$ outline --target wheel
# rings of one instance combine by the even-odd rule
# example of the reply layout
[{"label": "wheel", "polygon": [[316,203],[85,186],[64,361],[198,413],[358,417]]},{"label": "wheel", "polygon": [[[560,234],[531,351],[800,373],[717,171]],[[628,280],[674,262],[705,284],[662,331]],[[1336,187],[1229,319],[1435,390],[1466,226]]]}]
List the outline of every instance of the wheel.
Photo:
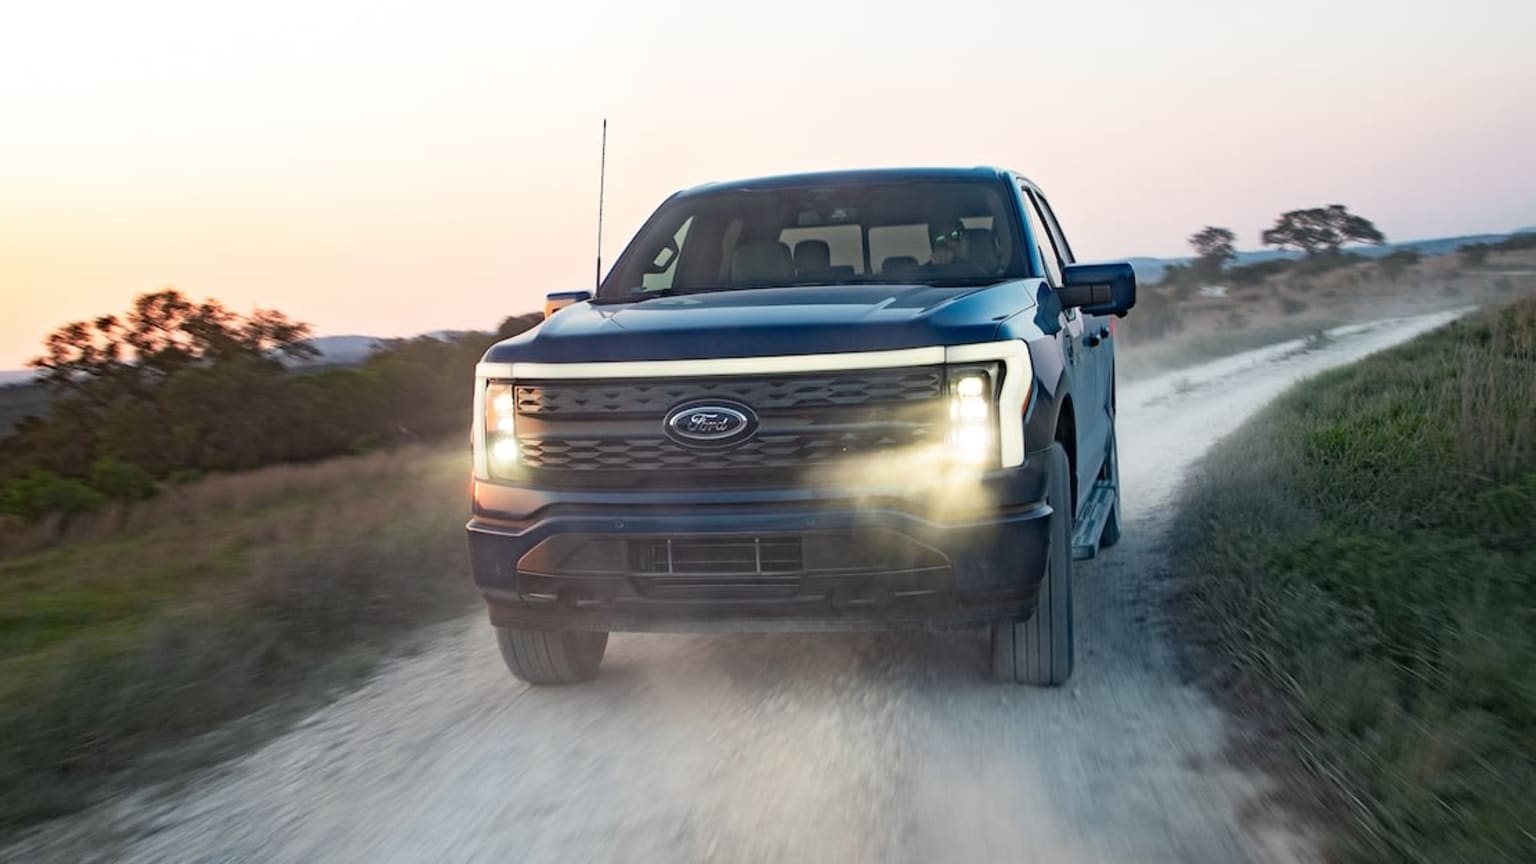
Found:
[{"label": "wheel", "polygon": [[583,682],[595,676],[605,652],[608,636],[606,632],[580,631],[550,631],[495,627],[501,654],[507,667],[515,677],[532,685],[565,684]]},{"label": "wheel", "polygon": [[1000,622],[991,627],[991,658],[993,674],[998,680],[1044,686],[1064,684],[1070,677],[1073,669],[1074,636],[1073,631],[1071,530],[1073,522],[1069,476],[1070,466],[1063,447],[1058,442],[1047,451],[1048,475],[1046,501],[1051,507],[1045,573],[1040,584],[1036,608],[1029,618],[1020,622]]},{"label": "wheel", "polygon": [[1112,547],[1121,539],[1121,485],[1118,464],[1118,451],[1115,429],[1111,427],[1108,452],[1105,465],[1105,479],[1112,484],[1115,490],[1115,496],[1110,514],[1104,525],[1099,544],[1101,549]]}]

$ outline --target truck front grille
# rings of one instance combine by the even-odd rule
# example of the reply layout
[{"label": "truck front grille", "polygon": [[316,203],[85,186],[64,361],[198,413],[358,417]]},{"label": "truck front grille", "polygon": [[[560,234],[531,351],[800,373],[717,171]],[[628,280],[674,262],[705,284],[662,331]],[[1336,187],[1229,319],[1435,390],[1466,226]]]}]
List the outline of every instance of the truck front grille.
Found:
[{"label": "truck front grille", "polygon": [[730,449],[708,450],[686,448],[667,439],[623,439],[601,440],[519,438],[523,464],[528,467],[579,472],[750,469],[786,469],[923,443],[931,429],[920,426],[871,432],[840,432],[758,436]]},{"label": "truck front grille", "polygon": [[[624,488],[693,488],[713,486],[794,485],[832,480],[826,467],[844,461],[863,460],[942,441],[947,420],[942,367],[836,373],[676,380],[518,382],[515,389],[521,480],[537,487]],[[747,407],[757,416],[754,434],[728,447],[697,446],[668,437],[664,422],[673,408],[713,398]]]},{"label": "truck front grille", "polygon": [[936,368],[899,370],[868,370],[844,373],[789,376],[619,382],[562,382],[519,384],[516,388],[517,410],[521,416],[556,417],[639,415],[660,417],[677,404],[708,398],[727,398],[747,404],[759,412],[880,403],[904,403],[938,398],[943,384],[942,371]]}]

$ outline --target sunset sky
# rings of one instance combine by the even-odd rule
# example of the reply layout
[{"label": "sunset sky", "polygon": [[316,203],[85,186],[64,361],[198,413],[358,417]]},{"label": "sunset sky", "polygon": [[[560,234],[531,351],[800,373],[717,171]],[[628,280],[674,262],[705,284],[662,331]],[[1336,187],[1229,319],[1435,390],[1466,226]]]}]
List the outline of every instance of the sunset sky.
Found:
[{"label": "sunset sky", "polygon": [[1536,225],[1536,1],[1426,3],[1296,0],[1282,5],[1188,0],[1059,3],[725,2],[266,2],[261,3],[48,1],[0,6],[0,368],[18,368],[55,324],[124,308],[133,295],[169,285],[237,307],[277,307],[329,334],[404,335],[439,328],[492,328],[504,315],[537,309],[546,291],[586,288],[592,283],[600,118],[610,118],[606,262],[665,194],[702,181],[810,169],[911,164],[996,164],[1021,170],[1047,189],[1082,257],[1184,254],[1184,237],[1206,224],[1230,225],[1247,248],[1282,209],[1341,202],[1371,218],[1394,240]]}]

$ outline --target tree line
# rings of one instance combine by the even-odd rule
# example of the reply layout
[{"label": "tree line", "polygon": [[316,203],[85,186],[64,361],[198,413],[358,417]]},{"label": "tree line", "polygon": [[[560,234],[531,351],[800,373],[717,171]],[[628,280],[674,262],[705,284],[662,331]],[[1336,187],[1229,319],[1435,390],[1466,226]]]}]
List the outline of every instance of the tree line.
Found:
[{"label": "tree line", "polygon": [[46,337],[43,354],[30,361],[53,398],[47,415],[25,419],[0,444],[0,514],[29,520],[50,512],[74,513],[94,509],[109,500],[148,497],[162,486],[212,471],[244,470],[281,462],[307,461],[464,432],[470,424],[468,390],[475,364],[492,343],[535,326],[539,313],[508,317],[496,331],[387,341],[359,367],[291,366],[291,361],[324,360],[310,343],[311,327],[270,309],[242,316],[213,299],[196,302],[173,289],[138,296],[126,313],[64,324]]},{"label": "tree line", "polygon": [[[1387,239],[1371,220],[1350,212],[1344,205],[1333,204],[1328,206],[1294,210],[1281,214],[1272,227],[1263,231],[1260,238],[1262,245],[1299,251],[1309,258],[1338,255],[1343,246],[1350,243],[1380,245]],[[1198,275],[1213,276],[1221,273],[1236,256],[1236,234],[1226,227],[1207,226],[1187,239],[1196,255],[1190,265]]]}]

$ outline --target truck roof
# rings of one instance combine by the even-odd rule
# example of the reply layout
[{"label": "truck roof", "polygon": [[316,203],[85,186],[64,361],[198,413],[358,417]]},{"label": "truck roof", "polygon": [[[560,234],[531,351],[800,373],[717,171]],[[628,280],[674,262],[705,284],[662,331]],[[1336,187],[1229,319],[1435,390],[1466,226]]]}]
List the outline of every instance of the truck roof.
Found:
[{"label": "truck roof", "polygon": [[930,180],[998,180],[1010,176],[1010,172],[990,166],[966,167],[928,167],[865,169],[791,174],[727,181],[706,183],[679,192],[678,197],[729,191],[740,191],[818,186],[831,186],[854,183],[900,182]]}]

